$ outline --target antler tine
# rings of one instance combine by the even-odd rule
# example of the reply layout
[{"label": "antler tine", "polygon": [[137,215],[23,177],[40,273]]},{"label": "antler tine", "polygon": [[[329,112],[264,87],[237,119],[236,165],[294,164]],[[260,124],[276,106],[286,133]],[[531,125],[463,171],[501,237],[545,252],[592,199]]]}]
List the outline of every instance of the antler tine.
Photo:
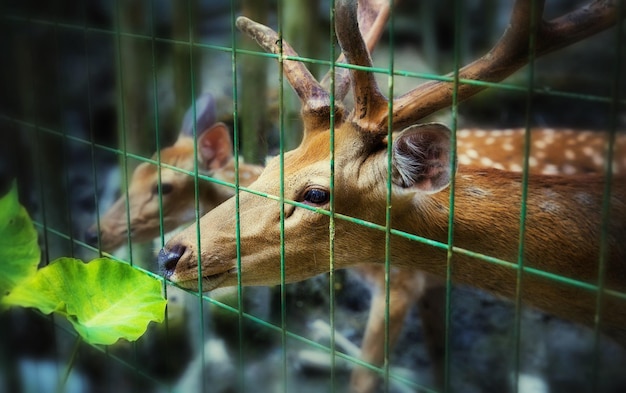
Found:
[{"label": "antler tine", "polygon": [[[535,46],[535,57],[541,56],[574,43],[610,27],[618,21],[618,0],[596,0],[591,3],[565,15],[548,22],[542,20],[544,1],[537,1],[536,9],[537,31]],[[531,0],[517,0],[514,5],[509,27],[499,41],[485,56],[462,68],[459,72],[459,78],[492,82],[501,81],[525,65],[529,59],[529,37],[531,17]],[[452,101],[453,86],[452,82],[433,81],[421,85],[393,101],[393,129],[403,128],[439,110],[451,105]],[[486,86],[459,84],[457,95],[459,101],[466,99],[483,90]],[[376,123],[381,127],[387,124],[387,113],[381,113]]]},{"label": "antler tine", "polygon": [[[382,35],[385,25],[389,17],[389,0],[359,0],[358,9],[358,23],[368,51],[371,53]],[[350,76],[349,69],[345,68],[335,68],[335,96],[337,100],[342,101],[346,96],[350,86]],[[329,69],[320,83],[325,87],[327,91],[330,91],[330,81],[331,73]],[[341,54],[336,61],[336,63],[345,62],[345,56]]]},{"label": "antler tine", "polygon": [[[300,61],[282,59],[284,74],[302,103],[302,115],[305,126],[309,129],[316,129],[327,128],[330,112],[330,95]],[[277,33],[268,27],[242,16],[237,19],[236,24],[239,29],[257,42],[265,51],[277,54],[281,53],[280,39]],[[299,56],[295,51],[286,41],[282,40],[282,55],[287,56]],[[341,122],[343,110],[340,106],[335,106],[335,122]]]},{"label": "antler tine", "polygon": [[[352,77],[355,105],[353,113],[352,122],[364,130],[379,133],[386,132],[386,128],[379,127],[377,123],[373,123],[370,119],[377,119],[387,112],[388,101],[379,90],[373,74],[367,71],[350,69],[350,73]],[[365,67],[372,67],[372,62],[367,47],[359,30],[357,18],[357,0],[336,0],[336,34],[345,56],[350,64]]]}]

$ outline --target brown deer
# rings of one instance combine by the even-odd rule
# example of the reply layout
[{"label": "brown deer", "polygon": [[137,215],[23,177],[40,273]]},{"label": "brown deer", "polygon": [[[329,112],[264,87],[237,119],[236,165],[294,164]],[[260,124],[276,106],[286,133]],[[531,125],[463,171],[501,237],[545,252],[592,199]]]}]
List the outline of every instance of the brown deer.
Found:
[{"label": "brown deer", "polygon": [[[160,162],[162,166],[159,179],[158,166],[147,162],[140,164],[134,171],[128,187],[128,200],[125,195],[121,197],[86,231],[85,240],[95,246],[100,240],[100,249],[111,252],[129,240],[136,243],[146,242],[158,237],[160,233],[160,217],[163,218],[163,232],[169,232],[195,220],[196,214],[194,177],[183,171],[193,172],[196,161],[201,174],[209,175],[220,182],[232,185],[235,181],[235,164],[231,139],[226,125],[216,121],[214,100],[210,94],[204,94],[196,100],[195,115],[193,107],[188,110],[182,123],[179,137],[173,145],[160,151]],[[233,187],[210,181],[200,181],[198,185],[199,214],[203,215],[233,195]],[[260,166],[240,162],[238,168],[239,181],[241,186],[247,186],[257,179],[262,170]],[[197,139],[193,137],[194,126],[193,122],[194,116]],[[194,152],[194,146],[197,142],[197,158]],[[156,154],[151,158],[156,162]]]},{"label": "brown deer", "polygon": [[[302,98],[305,134],[301,147],[285,155],[285,198],[316,207],[328,207],[330,167],[329,158],[328,115],[335,109],[335,265],[344,268],[360,262],[380,263],[384,258],[384,233],[375,228],[362,226],[341,220],[341,215],[351,215],[383,226],[385,207],[387,102],[364,71],[352,70],[357,105],[351,116],[346,117],[340,108],[331,108],[328,96],[317,82],[298,69],[297,63],[285,60],[283,64],[294,88]],[[409,268],[418,268],[442,275],[446,265],[445,244],[448,228],[448,183],[452,175],[449,160],[449,130],[439,125],[411,125],[428,112],[449,104],[449,90],[445,83],[429,83],[425,89],[429,96],[420,103],[424,89],[418,89],[394,101],[393,129],[411,126],[393,138],[394,167],[390,170],[394,187],[391,225],[394,229],[440,241],[439,247],[394,236],[391,245],[392,264]],[[241,240],[241,272],[237,271],[234,231],[235,219],[234,203],[226,202],[201,220],[203,290],[235,284],[239,272],[245,285],[280,283],[278,235],[280,208],[284,205],[287,236],[285,269],[288,281],[300,280],[329,269],[329,264],[320,263],[329,253],[328,215],[313,211],[300,204],[282,204],[243,192],[240,196]],[[476,251],[507,261],[516,261],[519,215],[521,180],[520,174],[460,167],[456,179],[454,229],[455,251],[453,258],[455,279],[510,296],[515,295],[516,271],[512,265],[497,265],[472,258],[461,249]],[[530,180],[525,255],[525,266],[569,276],[584,282],[596,283],[600,217],[572,217],[570,212],[595,212],[594,207],[600,204],[602,179],[598,176],[583,176],[570,178],[533,176]],[[525,300],[555,314],[587,322],[594,321],[595,294],[568,285],[551,283],[532,272],[525,271],[523,283]],[[526,2],[517,2],[511,29],[491,55],[462,71],[461,76],[485,80],[501,80],[524,63],[525,51],[516,52],[515,39],[526,36],[524,21]],[[197,282],[195,227],[169,241],[160,258],[168,277],[185,287],[194,288]],[[583,23],[574,26],[557,21],[544,29],[551,37],[538,45],[539,54],[550,51],[614,23],[614,9],[592,8],[592,25]],[[369,66],[369,59],[357,31],[354,13],[341,2],[337,14],[339,39],[350,64]],[[622,245],[624,204],[614,195],[610,260],[606,277],[609,289],[623,290],[619,278],[625,269],[617,264],[625,254]],[[613,293],[605,293],[603,301],[615,304],[615,313],[602,315],[601,327],[620,338],[624,316],[623,302]],[[275,159],[251,188],[273,195],[279,195],[278,180],[279,164]],[[275,50],[276,37],[242,18],[240,26],[251,31],[270,50]],[[479,89],[474,85],[460,85],[460,97],[465,98]],[[615,195],[622,196],[624,189],[616,187]],[[586,300],[571,294],[589,294]],[[513,46],[512,54],[501,49]],[[500,72],[486,74],[492,68]],[[573,13],[566,22],[580,14]]]}]

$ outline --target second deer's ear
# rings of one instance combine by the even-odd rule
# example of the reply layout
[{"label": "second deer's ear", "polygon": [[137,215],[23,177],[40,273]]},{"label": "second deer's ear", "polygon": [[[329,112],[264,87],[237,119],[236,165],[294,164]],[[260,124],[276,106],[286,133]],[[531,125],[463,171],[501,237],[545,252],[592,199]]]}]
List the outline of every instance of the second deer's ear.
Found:
[{"label": "second deer's ear", "polygon": [[232,151],[233,149],[229,131],[226,125],[222,123],[217,123],[201,133],[198,137],[198,158],[199,162],[203,168],[213,170],[218,169],[223,167],[231,160],[233,155]]},{"label": "second deer's ear", "polygon": [[451,179],[450,156],[450,130],[442,124],[436,123],[430,123],[412,126],[404,130],[393,142],[392,158],[393,162],[392,181],[397,185],[403,188],[413,188],[428,193],[435,193],[447,187]]}]

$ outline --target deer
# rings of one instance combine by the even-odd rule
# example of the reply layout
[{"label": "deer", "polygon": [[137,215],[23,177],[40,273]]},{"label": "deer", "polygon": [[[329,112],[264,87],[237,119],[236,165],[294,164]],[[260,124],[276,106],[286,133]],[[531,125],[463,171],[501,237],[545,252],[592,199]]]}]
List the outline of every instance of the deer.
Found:
[{"label": "deer", "polygon": [[[389,120],[388,103],[368,71],[350,68],[355,107],[347,115],[341,105],[332,105],[328,92],[299,62],[281,58],[285,75],[301,100],[304,135],[300,146],[284,155],[285,198],[280,198],[280,159],[271,161],[257,180],[248,187],[255,192],[239,191],[239,215],[235,210],[235,200],[229,199],[200,219],[201,241],[197,245],[195,225],[179,233],[166,244],[157,258],[166,278],[182,287],[205,291],[237,284],[239,277],[243,285],[273,285],[281,282],[280,253],[280,215],[284,211],[284,281],[299,281],[330,270],[329,258],[331,233],[329,227],[333,216],[334,268],[344,268],[365,264],[379,264],[385,260],[386,182],[391,180],[390,258],[393,268],[414,269],[445,278],[448,263],[452,263],[453,281],[481,288],[501,296],[515,298],[519,289],[523,302],[557,316],[590,325],[599,320],[599,329],[623,345],[625,341],[624,263],[625,209],[623,181],[614,181],[609,199],[605,264],[599,269],[602,198],[606,177],[596,174],[566,176],[529,174],[524,248],[520,259],[518,254],[522,175],[514,171],[455,165],[450,152],[450,129],[438,123],[418,124],[423,117],[452,103],[452,82],[431,81],[391,101],[393,114]],[[547,23],[541,19],[543,2],[532,9],[527,1],[515,1],[510,27],[489,54],[458,71],[459,80],[500,81],[524,65],[528,55],[526,43],[530,18],[539,20],[535,55],[543,55],[605,29],[617,22],[616,3],[598,1]],[[368,50],[359,31],[354,0],[336,2],[336,34],[348,63],[365,68],[371,66]],[[237,22],[239,28],[256,39],[267,51],[293,57],[296,53],[270,29],[242,17]],[[330,205],[330,136],[331,114],[334,125],[334,203]],[[465,100],[485,87],[471,84],[456,85],[458,100]],[[578,284],[550,282],[544,275],[564,275]],[[240,219],[240,251],[236,252],[235,220]],[[449,193],[455,194],[454,215],[450,224]],[[374,224],[365,226],[341,218],[349,216]],[[486,255],[493,261],[477,259],[467,250]],[[391,148],[392,166],[387,168],[386,149]],[[453,244],[448,246],[448,231],[453,233]],[[517,285],[518,275],[524,280],[521,289]],[[611,312],[597,312],[596,305]],[[415,235],[411,240],[398,234]],[[197,288],[200,276],[203,288]],[[275,195],[270,200],[261,195]]]},{"label": "deer", "polygon": [[[179,136],[173,145],[160,150],[159,158],[160,164],[165,166],[160,170],[160,180],[158,166],[146,161],[135,168],[128,187],[128,196],[121,196],[85,233],[86,242],[95,246],[100,242],[100,249],[111,253],[129,240],[138,243],[147,242],[159,237],[161,230],[165,233],[172,231],[195,220],[196,214],[194,177],[183,171],[194,172],[194,166],[198,165],[200,173],[210,176],[218,181],[202,181],[198,183],[199,192],[198,199],[199,209],[198,214],[203,215],[234,194],[233,188],[227,184],[235,183],[235,161],[229,129],[224,123],[216,121],[215,104],[212,94],[206,93],[198,97],[194,107],[190,107],[183,118]],[[238,165],[237,174],[241,186],[249,186],[262,172],[262,167],[240,161]],[[160,217],[163,217],[163,229],[160,224]],[[198,136],[194,138],[194,126]],[[193,150],[197,143],[197,155]],[[157,161],[156,153],[151,160]]]}]

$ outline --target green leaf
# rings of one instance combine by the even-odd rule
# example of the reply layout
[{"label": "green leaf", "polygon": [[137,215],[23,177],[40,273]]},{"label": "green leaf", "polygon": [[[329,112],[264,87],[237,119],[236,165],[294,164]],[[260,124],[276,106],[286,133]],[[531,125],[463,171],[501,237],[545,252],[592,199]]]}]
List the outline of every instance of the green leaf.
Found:
[{"label": "green leaf", "polygon": [[38,271],[36,275],[15,288],[4,300],[5,304],[37,308],[42,312],[47,314],[53,312],[65,315],[85,341],[94,344],[111,345],[121,338],[131,341],[138,339],[146,330],[150,321],[163,322],[166,300],[162,297],[160,281],[128,265],[105,258],[96,259],[87,264],[79,260],[70,258],[60,258]]},{"label": "green leaf", "polygon": [[14,183],[12,189],[0,199],[0,299],[20,282],[35,273],[40,259],[40,251],[37,241],[37,233],[27,212],[19,203],[17,193],[17,188]]}]

